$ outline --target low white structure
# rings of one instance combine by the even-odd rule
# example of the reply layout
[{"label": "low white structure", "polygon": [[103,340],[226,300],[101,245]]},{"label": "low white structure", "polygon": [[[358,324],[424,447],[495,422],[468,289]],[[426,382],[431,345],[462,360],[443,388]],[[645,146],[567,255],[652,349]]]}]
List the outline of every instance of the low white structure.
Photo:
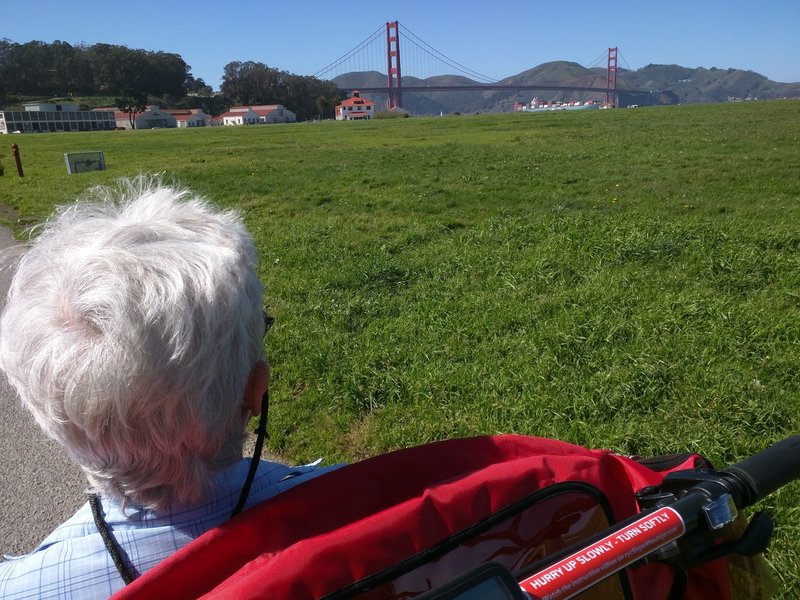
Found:
[{"label": "low white structure", "polygon": [[200,109],[192,109],[187,113],[174,111],[170,111],[176,119],[178,128],[192,128],[210,126],[212,123],[212,117],[204,112]]},{"label": "low white structure", "polygon": [[218,118],[225,125],[242,125],[266,123],[266,124],[283,123],[291,123],[296,122],[296,114],[286,108],[282,105],[277,104],[275,105],[234,106]]},{"label": "low white structure", "polygon": [[258,114],[262,122],[269,124],[282,123],[291,123],[296,122],[296,114],[282,106],[284,105],[263,105],[251,107]]},{"label": "low white structure", "polygon": [[[156,106],[148,106],[144,112],[138,112],[134,114],[134,121],[137,129],[142,128],[165,127],[190,128],[213,125],[213,118],[199,109],[160,109]],[[117,129],[132,129],[129,115],[115,107],[94,108],[95,111],[110,111],[114,113]],[[168,124],[160,124],[153,122],[153,119],[161,119],[164,113],[175,118],[175,124],[167,117]],[[145,116],[145,120],[139,119]]]},{"label": "low white structure", "polygon": [[177,127],[177,120],[173,114],[163,111],[156,105],[151,105],[143,112],[138,114],[134,119],[135,129],[171,128]]},{"label": "low white structure", "polygon": [[336,106],[335,113],[336,120],[370,120],[374,115],[374,102],[360,97],[360,92],[355,89],[352,93],[352,97],[345,100]]},{"label": "low white structure", "polygon": [[116,125],[113,111],[80,111],[78,104],[68,103],[59,104],[55,103],[32,102],[24,104],[24,111],[0,111],[0,133],[4,134],[13,133],[31,133],[85,131],[113,130]]},{"label": "low white structure", "polygon": [[238,125],[257,124],[260,119],[259,115],[254,112],[250,107],[234,107],[227,112],[220,115],[223,125]]}]

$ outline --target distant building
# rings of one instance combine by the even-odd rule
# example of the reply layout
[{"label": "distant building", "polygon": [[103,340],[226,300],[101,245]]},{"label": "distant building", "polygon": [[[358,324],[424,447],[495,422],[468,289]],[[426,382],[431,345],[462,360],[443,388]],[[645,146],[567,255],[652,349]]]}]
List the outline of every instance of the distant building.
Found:
[{"label": "distant building", "polygon": [[175,116],[166,111],[162,111],[157,105],[151,105],[143,112],[138,114],[134,119],[135,129],[171,128],[177,127],[177,120]]},{"label": "distant building", "polygon": [[13,133],[34,133],[113,130],[116,125],[113,112],[107,111],[80,111],[78,104],[68,103],[58,104],[56,103],[33,102],[24,104],[24,111],[0,111],[0,133],[4,134]]},{"label": "distant building", "polygon": [[227,112],[222,114],[219,118],[224,126],[237,125],[257,124],[260,119],[259,115],[254,112],[250,107],[234,107]]},{"label": "distant building", "polygon": [[269,124],[284,123],[293,123],[297,121],[296,114],[282,106],[284,105],[267,105],[255,106],[251,108],[260,116],[262,122]]},{"label": "distant building", "polygon": [[[131,129],[132,127],[127,112],[121,111],[116,107],[99,107],[97,108],[91,109],[96,112],[111,112],[114,114],[115,126],[116,129]],[[134,114],[137,115],[142,114],[140,111]]]},{"label": "distant building", "polygon": [[335,113],[336,120],[368,120],[372,118],[374,114],[374,102],[360,97],[360,92],[356,90],[352,92],[352,97],[345,100],[336,106]]},{"label": "distant building", "polygon": [[173,110],[165,111],[172,114],[176,119],[178,128],[192,128],[210,126],[212,123],[212,117],[204,112],[200,109],[193,109],[189,110]]},{"label": "distant building", "polygon": [[217,122],[221,121],[223,125],[273,124],[276,123],[291,123],[296,122],[296,114],[285,108],[283,105],[278,104],[274,105],[232,106],[229,111],[217,117]]},{"label": "distant building", "polygon": [[[212,117],[198,108],[168,108],[160,109],[156,106],[148,106],[145,111],[133,113],[133,121],[136,125],[136,129],[151,129],[155,127],[205,127],[212,124]],[[117,129],[131,129],[131,121],[127,113],[113,107],[97,108],[93,110],[108,111],[113,111]],[[154,119],[165,119],[166,124],[160,124]],[[169,115],[175,118],[174,125]],[[139,117],[145,117],[142,121]]]}]

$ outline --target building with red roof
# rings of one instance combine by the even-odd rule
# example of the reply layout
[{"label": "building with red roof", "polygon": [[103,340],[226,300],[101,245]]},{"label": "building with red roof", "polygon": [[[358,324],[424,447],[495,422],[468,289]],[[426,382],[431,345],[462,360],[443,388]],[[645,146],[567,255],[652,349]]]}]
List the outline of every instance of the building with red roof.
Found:
[{"label": "building with red roof", "polygon": [[174,109],[172,110],[164,110],[174,116],[176,120],[178,128],[189,128],[209,126],[212,124],[212,117],[204,112],[200,109],[184,109],[182,110]]},{"label": "building with red roof", "polygon": [[[173,112],[166,109],[161,109],[156,105],[147,105],[145,111],[141,112],[134,112],[134,129],[173,128],[177,127],[177,120]],[[94,108],[93,111],[106,111],[113,112],[117,128],[124,129],[131,129],[131,125],[128,113],[120,110],[115,107]]]},{"label": "building with red roof", "polygon": [[287,123],[296,122],[296,117],[295,113],[285,108],[283,105],[277,104],[273,105],[234,106],[217,118],[225,125],[240,125],[266,123],[268,124],[279,123]]},{"label": "building with red roof", "polygon": [[372,118],[374,114],[374,109],[375,103],[367,99],[361,97],[359,91],[353,90],[351,98],[346,99],[336,106],[335,115],[336,120],[368,120]]}]

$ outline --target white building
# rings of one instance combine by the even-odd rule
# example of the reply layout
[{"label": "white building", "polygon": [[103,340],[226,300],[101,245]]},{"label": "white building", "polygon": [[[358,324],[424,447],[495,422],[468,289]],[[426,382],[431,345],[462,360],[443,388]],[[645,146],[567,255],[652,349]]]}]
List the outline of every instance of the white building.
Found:
[{"label": "white building", "polygon": [[199,109],[192,109],[188,112],[184,112],[170,111],[176,119],[178,128],[192,128],[210,126],[212,123],[212,117]]},{"label": "white building", "polygon": [[33,102],[24,104],[24,111],[0,111],[0,133],[4,134],[13,133],[31,133],[85,131],[113,130],[116,124],[113,112],[105,111],[80,111],[78,104],[68,103],[61,104],[53,103]]},{"label": "white building", "polygon": [[217,118],[222,120],[223,125],[242,125],[266,123],[266,124],[283,123],[291,123],[296,122],[296,114],[286,108],[282,105],[278,104],[274,105],[234,106],[229,109],[230,110]]},{"label": "white building", "polygon": [[240,125],[255,124],[259,123],[260,117],[249,107],[232,107],[232,109],[227,112],[220,115],[223,125]]},{"label": "white building", "polygon": [[269,124],[282,123],[292,123],[296,122],[296,115],[294,112],[287,109],[282,105],[276,104],[278,105],[260,105],[251,107],[253,111],[259,115],[261,122]]},{"label": "white building", "polygon": [[138,114],[134,119],[135,129],[171,128],[177,127],[177,120],[174,115],[162,110],[156,105],[151,105],[143,112]]},{"label": "white building", "polygon": [[[169,127],[190,128],[212,125],[213,118],[199,109],[160,109],[155,106],[148,106],[145,112],[138,112],[134,113],[134,122],[137,128]],[[94,108],[95,111],[111,111],[115,114],[116,127],[119,129],[132,129],[129,116],[127,112],[121,111],[115,107]],[[175,124],[159,125],[152,121],[156,114],[161,115],[166,113],[175,117]],[[150,110],[150,121],[140,121],[139,119],[147,114]]]},{"label": "white building", "polygon": [[374,115],[374,102],[360,97],[360,92],[355,89],[352,93],[352,97],[345,100],[336,106],[335,113],[336,120],[370,120]]}]

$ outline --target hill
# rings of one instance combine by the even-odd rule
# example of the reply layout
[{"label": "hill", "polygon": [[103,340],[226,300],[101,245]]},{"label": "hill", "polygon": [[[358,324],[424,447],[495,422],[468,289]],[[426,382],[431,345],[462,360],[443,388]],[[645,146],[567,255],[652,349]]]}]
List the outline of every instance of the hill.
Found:
[{"label": "hill", "polygon": [[[618,70],[617,84],[620,106],[723,102],[733,100],[800,97],[800,83],[786,83],[774,82],[755,72],[737,69],[689,68],[676,65],[651,64],[637,70]],[[487,90],[488,91],[409,93],[404,96],[403,107],[415,114],[494,112],[508,112],[516,102],[529,102],[533,96],[548,100],[604,100],[604,93],[551,91],[513,93]],[[555,61],[542,64],[515,75],[502,79],[501,83],[523,85],[537,84],[603,88],[606,84],[606,70],[602,68],[587,68],[573,62]],[[343,88],[360,87],[380,87],[386,85],[386,75],[375,71],[349,73],[333,78],[334,83]],[[403,77],[402,82],[404,86],[480,85],[474,81],[463,76],[443,75],[422,80],[412,77]],[[386,101],[386,94],[364,94],[380,104]]]},{"label": "hill", "polygon": [[693,103],[716,102],[738,99],[769,99],[800,96],[800,83],[786,83],[774,82],[755,72],[736,69],[698,68],[693,69],[674,65],[661,65],[651,64],[636,71],[627,71],[618,76],[618,86],[624,88],[653,90],[653,94],[667,95],[670,100],[657,103]]}]

